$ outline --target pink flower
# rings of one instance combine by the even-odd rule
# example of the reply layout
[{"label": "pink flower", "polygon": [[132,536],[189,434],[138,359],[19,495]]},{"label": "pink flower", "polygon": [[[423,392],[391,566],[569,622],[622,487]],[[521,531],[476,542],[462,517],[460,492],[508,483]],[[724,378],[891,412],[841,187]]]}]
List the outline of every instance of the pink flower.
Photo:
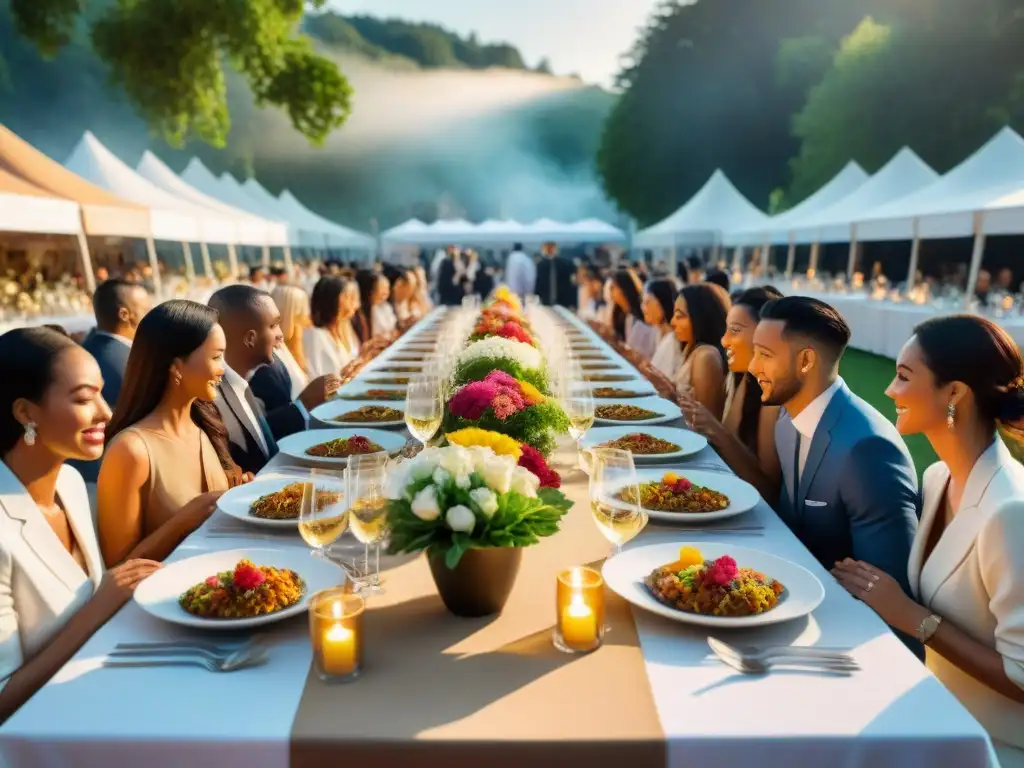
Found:
[{"label": "pink flower", "polygon": [[485,377],[484,381],[493,383],[498,386],[510,387],[518,389],[518,381],[513,377],[503,371],[497,370],[493,370]]},{"label": "pink flower", "polygon": [[521,396],[518,396],[510,390],[503,388],[502,392],[495,397],[491,403],[495,414],[499,419],[504,420],[522,409],[523,405]]},{"label": "pink flower", "polygon": [[451,413],[458,417],[474,420],[479,419],[491,404],[499,388],[492,382],[486,381],[471,382],[459,389],[449,402],[448,406]]},{"label": "pink flower", "polygon": [[233,581],[235,587],[240,590],[247,591],[257,588],[265,582],[266,578],[265,574],[259,568],[249,563],[243,562],[238,564],[234,572]]},{"label": "pink flower", "polygon": [[727,555],[723,555],[706,567],[702,575],[702,580],[706,583],[722,586],[726,586],[734,580],[738,572],[738,568],[735,560],[731,557]]}]

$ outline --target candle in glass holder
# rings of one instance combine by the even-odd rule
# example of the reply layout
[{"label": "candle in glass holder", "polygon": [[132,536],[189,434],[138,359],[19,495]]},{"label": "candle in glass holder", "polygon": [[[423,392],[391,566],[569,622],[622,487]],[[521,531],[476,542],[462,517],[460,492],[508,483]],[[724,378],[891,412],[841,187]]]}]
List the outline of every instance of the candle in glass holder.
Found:
[{"label": "candle in glass holder", "polygon": [[566,653],[587,653],[600,647],[604,632],[604,582],[600,573],[592,569],[580,567],[561,572],[557,578],[556,601],[556,623],[553,640],[556,647]]},{"label": "candle in glass holder", "polygon": [[347,681],[359,675],[362,660],[364,600],[344,586],[317,593],[312,597],[309,610],[311,642],[315,666],[318,674],[325,681]]}]

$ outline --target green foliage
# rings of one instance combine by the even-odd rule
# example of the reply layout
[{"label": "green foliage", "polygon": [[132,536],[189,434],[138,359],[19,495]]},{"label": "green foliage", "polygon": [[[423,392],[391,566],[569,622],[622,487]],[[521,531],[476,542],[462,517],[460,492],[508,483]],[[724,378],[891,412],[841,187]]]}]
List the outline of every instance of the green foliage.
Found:
[{"label": "green foliage", "polygon": [[556,403],[549,401],[525,408],[505,419],[499,419],[489,407],[480,418],[475,420],[458,417],[447,410],[441,432],[450,433],[468,427],[475,427],[504,434],[522,443],[529,444],[547,457],[555,446],[554,435],[567,433],[570,425],[568,417]]},{"label": "green foliage", "polygon": [[551,394],[546,374],[539,369],[525,368],[515,361],[504,357],[479,358],[466,362],[457,363],[453,376],[452,385],[458,387],[471,382],[483,380],[491,372],[497,370],[505,372],[518,380],[528,382],[544,394]]}]

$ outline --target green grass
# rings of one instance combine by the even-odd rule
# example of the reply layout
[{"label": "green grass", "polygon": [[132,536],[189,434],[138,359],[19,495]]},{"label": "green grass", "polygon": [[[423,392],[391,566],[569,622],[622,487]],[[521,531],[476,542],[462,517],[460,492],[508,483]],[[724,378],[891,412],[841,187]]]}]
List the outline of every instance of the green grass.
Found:
[{"label": "green grass", "polygon": [[[871,404],[891,421],[895,422],[896,417],[894,404],[884,393],[891,382],[895,373],[895,365],[894,360],[853,349],[848,349],[843,356],[840,367],[840,373],[851,390]],[[919,478],[927,467],[938,460],[924,435],[914,435],[904,438],[915,465]]]}]

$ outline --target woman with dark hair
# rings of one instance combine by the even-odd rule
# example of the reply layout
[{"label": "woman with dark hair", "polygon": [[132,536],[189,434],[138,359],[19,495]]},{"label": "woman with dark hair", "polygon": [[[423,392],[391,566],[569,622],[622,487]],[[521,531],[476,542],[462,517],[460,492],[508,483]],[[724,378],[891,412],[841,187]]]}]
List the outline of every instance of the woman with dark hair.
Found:
[{"label": "woman with dark hair", "polygon": [[67,662],[78,648],[130,598],[137,584],[160,566],[156,561],[133,559],[107,571],[98,544],[85,483],[77,471],[65,463],[69,458],[92,462],[102,456],[106,424],[111,414],[102,396],[103,378],[93,357],[63,334],[42,327],[12,330],[0,336],[0,460],[0,723],[5,719]]},{"label": "woman with dark hair", "polygon": [[678,342],[685,346],[680,367],[673,373],[673,380],[681,396],[695,400],[713,414],[723,413],[725,397],[725,352],[720,344],[726,328],[726,319],[730,308],[729,297],[721,287],[708,283],[701,284],[684,286],[676,298],[671,324]]},{"label": "woman with dark hair", "polygon": [[408,320],[411,316],[410,303],[415,294],[415,277],[410,270],[397,266],[385,266],[384,274],[390,285],[389,294],[389,302],[391,313],[396,319],[396,323]]},{"label": "woman with dark hair", "polygon": [[886,392],[896,405],[896,427],[902,435],[925,434],[940,460],[925,471],[922,482],[922,514],[911,552],[908,569],[912,598],[889,576],[868,563],[846,559],[832,572],[847,590],[875,610],[893,628],[914,636],[926,646],[926,665],[988,731],[1003,768],[1024,766],[1024,467],[1015,460],[996,431],[999,425],[1019,426],[1024,416],[1024,362],[1016,342],[998,325],[978,316],[954,315],[920,323],[898,357],[895,377]]},{"label": "woman with dark hair", "polygon": [[231,458],[227,433],[213,402],[225,370],[224,354],[226,341],[215,310],[192,301],[172,300],[156,306],[140,322],[128,361],[122,391],[107,431],[108,447],[100,469],[97,488],[99,540],[106,563],[120,563],[145,538],[160,528],[164,537],[150,548],[149,556],[160,561],[210,514],[218,497],[230,487],[228,472],[238,481],[243,475]]},{"label": "woman with dark hair", "polygon": [[669,278],[661,278],[649,282],[645,289],[642,307],[645,323],[657,331],[659,339],[651,359],[651,364],[666,376],[671,377],[682,364],[682,348],[670,325],[670,321],[673,315],[675,298],[677,292],[675,282]]},{"label": "woman with dark hair", "polygon": [[388,300],[391,288],[388,280],[383,274],[361,269],[356,275],[360,298],[360,312],[365,335],[361,340],[365,342],[376,336],[387,336],[397,328],[397,319]]},{"label": "woman with dark hair", "polygon": [[360,336],[355,327],[360,301],[359,291],[355,282],[331,274],[320,279],[314,287],[310,301],[311,326],[303,331],[303,344],[306,360],[307,371],[312,378],[337,373],[359,353]]},{"label": "woman with dark hair", "polygon": [[768,285],[737,292],[727,316],[725,331],[721,341],[729,371],[726,383],[725,405],[721,416],[714,414],[691,397],[679,395],[680,401],[690,427],[706,436],[724,460],[738,476],[757,487],[763,498],[772,504],[777,499],[781,481],[781,466],[775,444],[774,431],[780,408],[761,404],[761,387],[748,370],[754,354],[753,339],[762,307],[770,300],[781,298],[783,294]]},{"label": "woman with dark hair", "polygon": [[641,299],[641,282],[635,273],[628,269],[619,269],[612,276],[610,292],[612,306],[612,325],[615,336],[648,360],[653,356],[658,339],[658,334],[656,330],[644,323]]},{"label": "woman with dark hair", "polygon": [[582,320],[589,321],[599,321],[601,317],[601,309],[604,304],[603,293],[603,282],[600,274],[594,266],[585,263],[579,265],[577,272],[577,278],[579,285],[578,308],[577,313]]}]

